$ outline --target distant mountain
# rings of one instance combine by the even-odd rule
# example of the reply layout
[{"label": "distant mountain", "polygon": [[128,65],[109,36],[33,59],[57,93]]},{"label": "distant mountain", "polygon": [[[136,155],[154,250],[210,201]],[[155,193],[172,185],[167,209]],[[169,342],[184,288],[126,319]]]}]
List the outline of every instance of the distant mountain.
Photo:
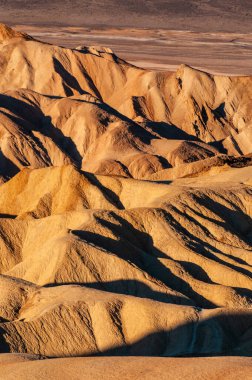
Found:
[{"label": "distant mountain", "polygon": [[154,1],[134,0],[124,1],[110,0],[102,1],[98,0],[82,1],[36,0],[32,1],[26,0],[3,0],[0,5],[0,21],[7,23],[20,23],[82,25],[103,25],[108,26],[159,28],[190,30],[249,32],[252,13],[252,2],[249,0],[244,0],[240,2],[234,0],[216,0],[212,1],[206,0],[158,0]]}]

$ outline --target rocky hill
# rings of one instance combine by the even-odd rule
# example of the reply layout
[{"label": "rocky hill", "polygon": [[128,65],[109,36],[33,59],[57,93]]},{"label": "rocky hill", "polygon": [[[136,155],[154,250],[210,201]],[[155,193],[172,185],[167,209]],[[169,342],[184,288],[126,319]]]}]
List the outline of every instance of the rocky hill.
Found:
[{"label": "rocky hill", "polygon": [[[252,269],[252,187],[252,152],[251,131],[252,77],[234,77],[214,76],[183,65],[174,73],[148,71],[135,67],[120,59],[109,48],[84,46],[72,50],[44,43],[2,25],[0,31],[0,300],[0,353],[38,355],[31,358],[102,355],[178,356],[223,355],[248,356],[252,354]],[[17,356],[22,362],[30,357]]]}]

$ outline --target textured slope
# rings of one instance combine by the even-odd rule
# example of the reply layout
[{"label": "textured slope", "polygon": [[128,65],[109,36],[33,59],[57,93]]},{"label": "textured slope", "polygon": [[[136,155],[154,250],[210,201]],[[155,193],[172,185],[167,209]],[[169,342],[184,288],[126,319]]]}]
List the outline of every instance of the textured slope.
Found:
[{"label": "textured slope", "polygon": [[[165,169],[179,166],[184,163],[197,162],[220,154],[241,155],[251,153],[250,135],[251,103],[251,77],[223,77],[210,75],[182,65],[176,73],[161,73],[138,69],[121,60],[107,48],[82,48],[72,50],[46,44],[2,26],[1,31],[2,41],[0,45],[1,69],[0,83],[1,97],[0,119],[1,123],[1,172],[3,180],[15,174],[24,166],[41,167],[54,165],[59,166],[74,162],[78,167],[94,173],[119,175],[143,178]],[[182,175],[176,171],[171,177]]]},{"label": "textured slope", "polygon": [[[251,190],[248,185],[240,185],[235,182],[227,188],[219,184],[197,187],[175,182],[170,185],[119,178],[111,178],[78,173],[72,166],[61,168],[53,168],[34,170],[25,170],[1,187],[0,196],[0,210],[3,216],[1,221],[2,239],[2,272],[40,284],[57,283],[88,283],[102,289],[153,298],[157,297],[166,299],[176,303],[191,303],[203,307],[224,306],[250,306],[251,272],[251,212],[250,208]],[[145,194],[145,199],[137,198],[141,193]],[[39,240],[36,232],[40,231]]]},{"label": "textured slope", "polygon": [[[107,48],[92,48],[66,49],[37,41],[2,26],[0,49],[1,66],[0,85],[0,171],[2,183],[0,187],[0,352],[36,354],[27,358],[100,355],[190,356],[197,355],[251,355],[252,303],[252,208],[252,171],[250,131],[252,78],[248,77],[233,78],[213,76],[182,65],[176,73],[159,73],[136,68],[119,59]],[[26,356],[12,356],[20,361],[20,371]]]},{"label": "textured slope", "polygon": [[[76,286],[64,286],[45,289],[41,288],[28,293],[24,302],[19,308],[18,319],[12,322],[6,322],[1,324],[3,336],[0,342],[1,347],[9,347],[10,352],[26,352],[51,356],[88,355],[98,353],[117,355],[128,354],[149,356],[153,355],[170,356],[188,354],[200,354],[237,353],[242,354],[245,346],[247,353],[251,353],[251,343],[249,339],[251,331],[251,311],[239,309],[228,310],[222,309],[200,311],[191,307],[176,306],[149,300],[98,291]],[[202,339],[202,335],[207,333],[207,339]]]}]

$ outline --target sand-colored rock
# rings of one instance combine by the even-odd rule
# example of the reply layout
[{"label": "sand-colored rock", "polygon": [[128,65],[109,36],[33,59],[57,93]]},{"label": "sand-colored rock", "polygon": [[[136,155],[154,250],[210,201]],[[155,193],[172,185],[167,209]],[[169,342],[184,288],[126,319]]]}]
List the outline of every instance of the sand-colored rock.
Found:
[{"label": "sand-colored rock", "polygon": [[27,39],[32,40],[32,37],[24,33],[22,33],[18,31],[16,31],[6,25],[2,24],[0,26],[0,42],[3,43],[4,43],[9,40],[18,38],[23,39]]},{"label": "sand-colored rock", "polygon": [[[121,60],[109,49],[98,47],[81,47],[72,50],[43,43],[1,25],[0,32],[0,56],[1,62],[0,93],[0,353],[1,377],[8,366],[22,378],[25,366],[30,377],[37,371],[41,377],[44,370],[51,376],[59,377],[60,359],[39,361],[43,357],[54,357],[102,355],[186,356],[207,355],[252,355],[252,261],[251,257],[252,235],[252,166],[250,133],[252,77],[224,77],[211,75],[182,65],[176,73],[156,72],[137,68]],[[251,364],[248,359],[199,359],[203,378],[219,378],[240,373],[243,364],[248,374]],[[195,360],[181,359],[168,361],[173,367],[166,376],[165,361],[150,358],[146,366],[160,366],[162,374],[154,369],[144,377],[168,378],[185,375],[192,379]],[[69,371],[68,377],[79,378],[83,365],[87,366],[86,379],[98,378],[104,367],[102,358],[84,359],[62,359]],[[143,369],[143,361],[130,358],[129,378],[136,378]],[[111,366],[123,371],[126,361],[109,359]],[[96,365],[96,375],[88,373]]]},{"label": "sand-colored rock", "polygon": [[[82,286],[73,285],[44,288],[33,288],[31,284],[25,297],[19,306],[18,315],[10,321],[1,323],[2,336],[0,342],[1,352],[27,352],[38,355],[45,355],[50,357],[61,356],[83,356],[95,354],[112,355],[176,356],[180,355],[219,354],[250,354],[252,349],[250,338],[252,325],[251,317],[252,311],[244,309],[225,309],[203,310],[188,306],[179,306],[168,303],[99,291]],[[23,289],[18,288],[19,284],[13,286],[14,290],[20,293]],[[6,302],[4,295],[1,302]]]},{"label": "sand-colored rock", "polygon": [[[234,306],[250,307],[251,271],[250,249],[251,245],[251,228],[250,224],[251,212],[251,190],[249,185],[230,182],[228,187],[220,182],[197,185],[190,178],[189,183],[178,181],[171,184],[166,184],[115,177],[96,176],[79,172],[71,166],[40,169],[34,170],[26,169],[0,187],[0,211],[3,216],[0,224],[2,232],[2,273],[44,285],[50,283],[97,283],[98,288],[151,298],[162,297],[176,303],[190,303],[204,307],[223,306]],[[38,240],[37,230],[41,232]]]},{"label": "sand-colored rock", "polygon": [[130,176],[142,178],[171,167],[208,158],[223,152],[234,156],[252,153],[249,138],[251,111],[251,77],[227,77],[210,75],[182,64],[176,73],[154,72],[137,68],[116,57],[109,49],[96,47],[73,50],[55,46],[31,39],[3,25],[1,29],[2,42],[0,46],[1,70],[0,82],[1,98],[1,140],[0,151],[3,163],[0,174],[7,179],[15,174],[24,166],[41,167],[53,165],[58,166],[74,162],[79,168],[100,174],[108,174]]}]

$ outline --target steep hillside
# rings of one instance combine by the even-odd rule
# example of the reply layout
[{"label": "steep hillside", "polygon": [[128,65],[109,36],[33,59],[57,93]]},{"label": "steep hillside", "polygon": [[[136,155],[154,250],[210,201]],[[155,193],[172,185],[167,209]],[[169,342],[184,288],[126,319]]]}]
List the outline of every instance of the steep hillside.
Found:
[{"label": "steep hillside", "polygon": [[[1,72],[0,81],[1,98],[0,111],[0,127],[1,173],[3,181],[11,177],[24,167],[28,166],[35,168],[50,166],[60,166],[72,163],[80,169],[98,174],[117,175],[142,179],[166,169],[171,169],[188,163],[201,161],[198,172],[205,166],[205,160],[216,156],[209,166],[232,164],[234,159],[222,155],[235,156],[249,155],[252,149],[250,141],[251,97],[252,77],[226,77],[214,76],[183,66],[175,73],[154,72],[134,67],[121,60],[107,48],[82,48],[71,50],[46,44],[2,26],[0,33],[2,41],[0,45]],[[166,180],[183,175],[183,170],[168,170]],[[240,165],[247,165],[249,159],[241,159]]]},{"label": "steep hillside", "polygon": [[[2,25],[0,31],[0,268],[0,353],[29,354],[25,356],[0,356],[0,361],[22,368],[27,359],[31,372],[34,365],[29,360],[47,357],[106,355],[111,356],[198,356],[221,355],[250,356],[252,352],[252,257],[252,144],[250,140],[252,77],[228,77],[214,76],[182,65],[176,73],[154,72],[132,66],[117,57],[107,48],[84,47],[71,50],[37,41]],[[226,360],[219,365],[226,367]]]}]

